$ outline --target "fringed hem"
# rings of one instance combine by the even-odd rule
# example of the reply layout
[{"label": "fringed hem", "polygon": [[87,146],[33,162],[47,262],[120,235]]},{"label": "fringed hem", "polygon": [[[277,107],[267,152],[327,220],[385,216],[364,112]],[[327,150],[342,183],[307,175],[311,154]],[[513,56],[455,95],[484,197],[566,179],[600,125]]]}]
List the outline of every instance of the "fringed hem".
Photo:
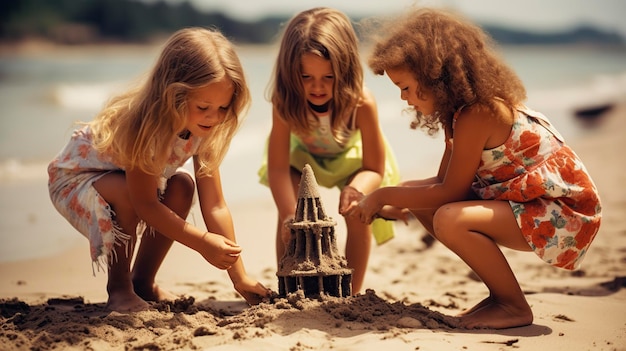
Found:
[{"label": "fringed hem", "polygon": [[[120,226],[114,221],[112,216],[111,216],[111,220],[113,227],[110,232],[113,238],[112,246],[103,245],[98,256],[92,258],[92,272],[95,277],[95,267],[99,271],[107,267],[109,261],[113,262],[118,260],[117,253],[113,248],[116,246],[125,246],[125,253],[126,257],[129,257],[129,244],[132,238],[132,236],[123,232]],[[115,211],[109,210],[112,215]],[[138,229],[141,225],[142,221],[138,227]]]}]

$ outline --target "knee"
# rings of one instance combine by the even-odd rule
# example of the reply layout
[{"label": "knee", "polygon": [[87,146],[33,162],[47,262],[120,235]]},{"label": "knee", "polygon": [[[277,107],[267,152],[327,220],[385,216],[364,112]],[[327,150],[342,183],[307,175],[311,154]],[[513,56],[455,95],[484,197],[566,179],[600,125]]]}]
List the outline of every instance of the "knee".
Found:
[{"label": "knee", "polygon": [[360,220],[351,218],[346,218],[345,222],[346,224],[347,235],[352,239],[360,240],[364,240],[366,241],[371,239],[371,225],[363,224]]},{"label": "knee", "polygon": [[191,200],[194,194],[195,188],[195,183],[191,176],[185,173],[180,173],[171,177],[168,181],[167,185],[166,194],[175,196],[181,199],[187,199]]},{"label": "knee", "polygon": [[461,215],[459,207],[446,204],[436,210],[433,216],[433,235],[444,244],[452,239],[457,231],[456,229],[459,216]]}]

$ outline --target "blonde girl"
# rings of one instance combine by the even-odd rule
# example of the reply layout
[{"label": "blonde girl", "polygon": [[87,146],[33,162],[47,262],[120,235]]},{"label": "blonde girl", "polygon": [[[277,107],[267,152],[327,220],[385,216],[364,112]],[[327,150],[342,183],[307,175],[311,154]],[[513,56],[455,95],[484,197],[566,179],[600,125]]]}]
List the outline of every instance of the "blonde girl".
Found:
[{"label": "blonde girl", "polygon": [[[383,184],[394,184],[399,181],[394,158],[381,133],[374,97],[363,86],[363,75],[356,35],[348,17],[339,11],[329,8],[314,8],[295,15],[286,26],[282,38],[271,85],[271,101],[273,105],[273,115],[266,162],[259,171],[260,181],[270,187],[278,212],[276,243],[277,261],[283,256],[290,233],[285,224],[293,219],[296,207],[296,197],[301,171],[309,163],[319,184],[329,188],[340,187],[339,213],[343,214],[349,205]],[[361,290],[370,252],[372,229],[358,220],[346,217],[347,234],[346,255],[349,267],[353,268],[352,292],[356,294]],[[374,224],[374,234],[379,244],[393,237],[392,223],[379,220]]]},{"label": "blonde girl", "polygon": [[546,262],[554,266],[572,270],[579,266],[599,228],[601,219],[601,206],[596,187],[581,161],[543,115],[524,106],[526,91],[519,78],[497,55],[489,38],[478,26],[455,14],[429,9],[417,9],[394,21],[384,29],[384,36],[375,45],[368,62],[375,73],[384,74],[401,90],[401,96],[416,112],[415,126],[420,126],[431,133],[443,128],[445,136],[445,148],[438,172],[433,178],[407,181],[397,187],[384,187],[364,197],[357,206],[350,209],[350,214],[368,224],[383,205],[409,209],[432,235],[459,256],[480,278],[489,290],[489,297],[460,314],[460,325],[469,328],[507,328],[527,325],[533,322],[532,311],[508,263],[499,246],[525,251],[533,251]]},{"label": "blonde girl", "polygon": [[[92,260],[97,267],[104,263],[108,266],[107,308],[117,311],[135,311],[149,308],[148,302],[175,298],[172,294],[161,289],[155,282],[155,276],[173,242],[177,241],[201,254],[208,262],[218,268],[227,270],[236,290],[250,303],[256,303],[269,292],[264,286],[247,276],[240,256],[241,248],[236,244],[232,219],[222,193],[219,168],[250,99],[242,67],[231,43],[218,31],[200,28],[187,28],[174,33],[166,43],[154,67],[142,85],[110,100],[94,120],[75,130],[69,142],[48,167],[50,197],[57,210],[80,232],[89,239]],[[196,188],[207,232],[186,222]],[[195,178],[181,167],[192,156]],[[137,233],[143,233],[132,269],[130,264],[137,240]]]}]

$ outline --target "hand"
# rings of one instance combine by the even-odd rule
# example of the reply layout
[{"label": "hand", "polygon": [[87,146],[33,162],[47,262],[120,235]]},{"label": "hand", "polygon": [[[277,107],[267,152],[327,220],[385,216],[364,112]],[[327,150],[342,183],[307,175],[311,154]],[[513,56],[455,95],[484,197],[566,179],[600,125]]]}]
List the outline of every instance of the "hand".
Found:
[{"label": "hand", "polygon": [[234,287],[237,292],[244,298],[249,305],[255,305],[260,303],[263,299],[272,295],[272,291],[264,286],[259,282],[245,276],[240,282],[234,283]]},{"label": "hand", "polygon": [[408,219],[412,218],[412,214],[410,210],[406,208],[400,208],[388,205],[385,205],[377,212],[376,217],[382,218],[388,220],[402,220],[405,225],[408,225]]},{"label": "hand", "polygon": [[281,239],[285,246],[288,245],[288,244],[291,239],[291,231],[289,226],[287,225],[294,219],[293,215],[282,221],[282,226],[280,230]]},{"label": "hand", "polygon": [[377,199],[378,190],[375,191],[365,196],[359,201],[357,205],[351,207],[346,213],[346,215],[356,218],[360,219],[362,223],[367,224],[371,224],[377,213],[379,212],[383,205],[378,203],[380,202]]},{"label": "hand", "polygon": [[355,188],[347,184],[342,190],[340,195],[339,208],[339,213],[344,216],[354,207],[358,205],[358,201],[359,201],[363,198],[364,194],[359,191]]},{"label": "hand", "polygon": [[199,251],[204,258],[211,264],[220,269],[229,269],[239,258],[242,248],[234,242],[218,234],[206,232],[203,236],[203,243]]}]

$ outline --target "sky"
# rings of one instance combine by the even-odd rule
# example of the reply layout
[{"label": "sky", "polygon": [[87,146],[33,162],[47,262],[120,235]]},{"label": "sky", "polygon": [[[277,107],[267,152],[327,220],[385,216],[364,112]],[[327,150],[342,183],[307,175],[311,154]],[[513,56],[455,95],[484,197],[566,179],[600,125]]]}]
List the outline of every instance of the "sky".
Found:
[{"label": "sky", "polygon": [[[515,28],[542,31],[559,31],[583,24],[591,24],[603,29],[618,32],[626,37],[626,1],[622,0],[446,0],[422,0],[417,3],[421,6],[452,7],[474,20],[485,24],[504,24]],[[401,12],[416,2],[414,0],[248,0],[189,0],[200,10],[222,11],[235,18],[245,20],[251,20],[270,15],[282,15],[291,16],[300,11],[319,6],[334,7],[353,17],[380,15],[390,15]],[[177,2],[186,0],[167,0],[173,2]]]}]

